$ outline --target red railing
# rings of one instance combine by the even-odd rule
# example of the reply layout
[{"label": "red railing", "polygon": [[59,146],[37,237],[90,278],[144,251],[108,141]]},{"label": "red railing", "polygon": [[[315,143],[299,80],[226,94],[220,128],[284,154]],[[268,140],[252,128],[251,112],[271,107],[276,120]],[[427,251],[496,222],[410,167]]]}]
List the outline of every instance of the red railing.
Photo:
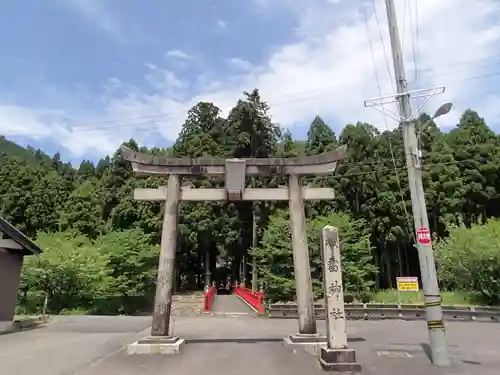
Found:
[{"label": "red railing", "polygon": [[265,309],[264,304],[264,291],[256,291],[244,287],[239,285],[235,285],[234,289],[234,293],[236,294],[244,300],[256,310],[260,313],[264,313]]},{"label": "red railing", "polygon": [[209,289],[204,292],[204,312],[209,312],[211,309],[213,303],[214,297],[217,289],[214,283]]}]

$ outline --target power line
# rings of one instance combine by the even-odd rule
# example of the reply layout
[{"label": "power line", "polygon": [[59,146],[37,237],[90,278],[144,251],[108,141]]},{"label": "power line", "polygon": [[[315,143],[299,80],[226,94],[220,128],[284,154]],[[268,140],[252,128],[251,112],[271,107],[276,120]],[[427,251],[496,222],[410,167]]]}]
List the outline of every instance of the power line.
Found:
[{"label": "power line", "polygon": [[405,159],[404,157],[400,157],[396,158],[392,157],[391,158],[387,158],[379,159],[372,161],[367,161],[353,162],[349,163],[343,162],[339,165],[342,167],[346,166],[348,167],[357,166],[374,165],[378,164],[387,163],[395,161],[400,161]]},{"label": "power line", "polygon": [[[415,0],[415,35],[412,34],[413,59],[414,63],[414,79],[416,87],[420,86],[419,77],[418,56],[419,58],[419,19],[418,4],[418,0]],[[420,149],[421,145],[421,137],[422,125],[420,113],[417,110],[416,118],[417,116],[416,127],[416,138],[417,148]],[[421,101],[417,97],[416,102],[419,109]],[[411,12],[410,15],[411,18]]]},{"label": "power line", "polygon": [[[496,76],[500,76],[500,72],[494,72],[481,75],[472,76],[446,82],[442,83],[445,85],[449,85],[466,82],[473,80],[488,78]],[[305,99],[312,99],[325,95],[321,94],[322,95],[306,96],[293,100],[281,101],[273,103],[273,106],[278,106],[291,103],[303,101]],[[126,123],[119,126],[130,126],[140,124],[148,124],[153,121],[145,121],[147,122],[135,123]],[[103,127],[97,127],[95,128],[85,128],[78,131],[99,130],[103,129]],[[333,87],[323,89],[311,90],[311,92],[322,91],[326,91],[336,86],[331,86]],[[329,93],[328,96],[337,95],[343,95],[345,92],[337,92],[333,93]],[[178,112],[176,113],[172,113],[164,114],[169,116],[180,115],[182,112]],[[365,83],[361,81],[355,84]],[[111,126],[108,128],[115,128],[115,126]],[[350,84],[349,86],[356,85],[354,84]],[[442,75],[447,75],[446,73]],[[308,90],[304,92],[309,92]]]},{"label": "power line", "polygon": [[[410,215],[407,210],[403,192],[401,186],[400,178],[398,169],[396,163],[392,142],[390,136],[388,138],[389,148],[393,166],[393,169],[396,176],[396,181],[399,193],[401,199],[400,202],[402,210],[407,222],[407,226],[411,227]],[[379,78],[376,67],[376,63],[375,56],[371,39],[368,26],[368,22],[365,15],[365,22],[368,35],[369,42],[372,59],[372,63],[374,67],[376,81],[379,94],[380,98],[382,96],[382,92]],[[388,60],[385,54],[385,47],[380,26],[377,15],[374,0],[372,0],[372,3],[374,10],[381,43],[384,51],[385,61],[389,74],[389,78],[392,82],[392,78],[390,74],[390,69]],[[387,131],[389,131],[388,121],[386,116],[383,116],[385,126]],[[398,199],[392,191],[391,192],[395,200],[398,201]],[[410,26],[411,24],[411,12],[410,14]],[[407,3],[405,0],[405,10]],[[384,105],[382,105],[382,109],[384,110]],[[393,84],[396,84],[395,80]]]},{"label": "power line", "polygon": [[[157,121],[161,121],[160,118],[171,117],[177,115],[184,115],[187,111],[180,111],[178,112],[160,112],[155,114],[140,116],[119,118],[107,120],[100,120],[99,124],[111,124],[110,128],[135,125],[131,120],[143,120],[148,119],[137,124],[148,124]],[[306,94],[316,92],[326,92],[338,87],[350,87],[366,83],[362,80],[358,80],[347,84],[332,85],[327,87],[292,93],[287,93],[276,96],[271,96],[267,97],[267,101],[277,98],[297,96],[302,96],[296,99],[285,101],[274,102],[273,105],[287,104],[291,102],[318,97],[319,95],[312,96],[308,95],[304,96]],[[491,59],[500,58],[500,54],[477,59],[466,60],[453,64],[443,65],[438,67],[449,67],[458,66],[484,60]],[[466,78],[448,82],[447,84],[451,84],[464,81],[485,78],[500,75],[500,71]],[[106,128],[101,126],[93,128],[94,122],[90,123],[73,124],[72,129],[79,129],[87,131],[98,130]],[[415,74],[428,72],[432,72],[436,68],[428,68],[424,69],[416,69]],[[389,77],[392,77],[385,52],[385,42],[384,44],[384,55]],[[456,75],[451,72],[441,72],[438,77]],[[379,37],[382,38],[381,32],[379,32]],[[383,38],[380,42],[383,43]],[[426,78],[431,78],[432,76]]]},{"label": "power line", "polygon": [[393,83],[393,77],[391,73],[391,70],[386,50],[381,28],[380,25],[378,14],[376,7],[375,0],[371,1],[378,32],[379,38],[381,43],[384,57],[385,63],[387,69],[389,80],[389,82]]},{"label": "power line", "polygon": [[[151,121],[155,121],[156,118],[169,117],[176,115],[185,114],[185,110],[181,112],[160,112],[149,115],[129,117],[124,117],[107,120],[100,120],[99,123],[104,124],[109,124],[122,123],[126,121],[151,119]],[[332,85],[327,87],[292,93],[287,93],[277,96],[271,96],[267,97],[267,101],[285,96],[287,97],[303,95],[305,93],[322,92],[329,91],[337,87],[350,87],[366,83],[362,80],[358,80],[347,84]],[[438,68],[449,68],[474,63],[476,62],[500,58],[500,54],[481,58],[462,61],[452,64],[437,66],[430,68],[426,68],[418,69],[418,73],[423,73],[435,71]],[[89,122],[87,123],[81,123],[73,125],[72,128],[81,128],[86,129],[87,126],[94,126],[95,122]],[[439,74],[439,76],[455,75],[454,73],[444,72]],[[390,77],[391,75],[390,70],[390,66],[388,70]],[[140,122],[143,123],[149,123],[147,122]]]},{"label": "power line", "polygon": [[[467,60],[460,61],[455,63],[442,65],[438,65],[437,68],[450,68],[459,67],[464,65],[473,64],[478,62],[496,59],[500,59],[500,54],[495,55],[487,56],[486,57]],[[421,68],[423,69],[419,69],[420,73],[429,71],[433,71],[436,69],[434,68]]]},{"label": "power line", "polygon": [[404,52],[404,47],[406,28],[406,16],[408,4],[408,0],[405,0],[404,3],[403,13],[402,32],[401,42],[402,44],[402,49]]},{"label": "power line", "polygon": [[[397,167],[396,171],[393,167],[389,167],[375,170],[343,174],[339,174],[331,176],[328,176],[328,178],[343,178],[353,176],[360,176],[372,174],[377,173],[383,173],[383,175],[387,175],[386,171],[390,174],[394,173],[396,175],[397,172],[398,171],[402,171],[406,169],[406,166]],[[458,160],[447,162],[442,162],[423,164],[423,169],[438,166],[447,166],[445,165],[464,163],[471,162],[489,162],[489,160],[467,159],[462,160]],[[318,180],[318,177],[308,177],[303,180]],[[340,167],[346,165],[346,163],[340,163],[339,165]],[[368,164],[364,164],[360,161],[360,165],[370,165]],[[392,159],[386,159],[385,163],[386,162]],[[444,157],[448,155],[443,154]],[[395,196],[396,202],[398,200]],[[403,199],[404,203],[407,201]],[[375,162],[374,164],[379,164]],[[350,164],[354,165],[355,163]]]},{"label": "power line", "polygon": [[[349,168],[356,167],[372,166],[382,164],[394,164],[389,169],[399,170],[407,168],[405,166],[400,166],[394,165],[395,161],[404,161],[406,157],[389,157],[387,158],[379,158],[375,160],[364,161],[346,162],[340,162],[337,171],[344,166]],[[487,163],[493,161],[486,158],[482,158],[480,159],[474,158],[471,159],[455,160],[444,162],[439,162],[423,164],[423,167],[442,166],[464,163]],[[441,153],[437,152],[435,153],[430,153],[423,158],[423,160],[430,160],[433,156],[450,157],[454,159],[455,155],[451,153]],[[379,170],[372,170],[374,171],[360,172],[361,174],[366,173],[373,173],[381,171]],[[358,175],[357,171],[354,175]],[[312,177],[313,179],[318,177]]]},{"label": "power line", "polygon": [[[120,128],[144,125],[149,125],[164,121],[163,120],[158,120],[152,120],[137,122],[102,121],[98,123],[113,123],[108,126],[83,127],[75,126],[68,129],[62,129],[68,133],[77,133],[84,132],[114,130]],[[500,76],[500,72],[494,72],[481,75],[467,77],[442,83],[448,85],[458,84],[474,80],[483,79],[498,76]],[[296,102],[304,101],[304,99],[313,99],[319,97],[325,96],[325,93],[312,96],[305,96],[293,100],[281,101],[273,103],[273,107]],[[167,113],[152,115],[151,116],[159,117],[161,116],[165,117],[185,114],[185,112],[170,112],[172,113]],[[311,92],[326,91],[331,89],[336,86],[328,88],[306,91],[304,93]],[[339,92],[329,93],[328,96],[343,95],[344,91]],[[135,131],[151,131],[150,127],[146,128],[136,128]],[[30,133],[31,136],[46,136],[46,133]],[[359,82],[348,85],[346,86],[353,86],[364,82],[359,81]],[[139,118],[149,118],[146,116],[140,116]]]}]

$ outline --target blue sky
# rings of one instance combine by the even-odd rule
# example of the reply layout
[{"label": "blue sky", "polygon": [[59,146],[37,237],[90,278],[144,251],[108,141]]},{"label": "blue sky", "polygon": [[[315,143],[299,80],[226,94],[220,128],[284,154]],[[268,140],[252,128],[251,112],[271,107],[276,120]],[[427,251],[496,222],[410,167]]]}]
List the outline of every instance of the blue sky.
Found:
[{"label": "blue sky", "polygon": [[[375,110],[364,108],[363,100],[393,92],[388,72],[393,67],[387,64],[389,42],[382,0],[375,0],[375,12],[371,1],[337,0],[186,0],[182,1],[152,0],[145,2],[126,0],[46,0],[26,2],[3,2],[0,6],[0,31],[4,37],[0,57],[0,133],[22,144],[30,144],[49,153],[60,151],[65,159],[77,162],[85,158],[96,159],[116,149],[120,142],[132,137],[149,146],[166,146],[175,139],[189,108],[200,100],[212,101],[226,113],[244,91],[258,87],[271,106],[273,118],[297,137],[304,137],[313,115],[320,114],[338,133],[347,122],[362,120],[373,123],[381,129],[394,126],[393,120],[386,121]],[[443,101],[453,101],[455,110],[440,123],[444,127],[454,126],[462,110],[471,106],[487,119],[489,125],[498,130],[499,98],[500,49],[499,6],[495,0],[408,0],[396,2],[411,89],[446,84],[446,92],[435,99],[426,110],[431,111]]]}]

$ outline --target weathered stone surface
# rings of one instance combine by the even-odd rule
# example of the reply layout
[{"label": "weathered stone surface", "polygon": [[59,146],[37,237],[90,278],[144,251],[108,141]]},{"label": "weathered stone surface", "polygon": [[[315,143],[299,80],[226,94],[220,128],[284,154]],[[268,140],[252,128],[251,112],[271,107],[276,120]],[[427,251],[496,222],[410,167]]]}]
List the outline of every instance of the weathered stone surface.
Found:
[{"label": "weathered stone surface", "polygon": [[199,315],[203,313],[204,298],[202,294],[198,294],[194,295],[174,295],[172,298],[172,305],[171,316],[195,316]]},{"label": "weathered stone surface", "polygon": [[326,343],[326,339],[322,341],[292,341],[292,336],[283,338],[283,343],[286,348],[291,349],[295,352],[298,350],[315,356],[315,357],[319,356],[321,348],[326,348],[327,344]]},{"label": "weathered stone surface", "polygon": [[127,348],[127,355],[139,355],[143,354],[148,355],[155,355],[153,354],[166,355],[177,354],[180,352],[180,348],[186,341],[176,336],[169,337],[150,336],[139,340],[131,344]]},{"label": "weathered stone surface", "polygon": [[361,365],[356,362],[356,354],[354,349],[334,349],[322,348],[320,355],[320,363],[323,369],[330,371],[345,372],[361,372]]},{"label": "weathered stone surface", "polygon": [[325,335],[319,334],[302,334],[298,333],[300,334],[291,335],[289,336],[291,341],[294,343],[326,343],[327,339]]},{"label": "weathered stone surface", "polygon": [[175,275],[175,262],[178,234],[177,235],[178,228],[180,185],[181,181],[179,175],[168,175],[167,198],[164,207],[164,218],[162,226],[160,252],[154,304],[151,334],[155,336],[167,336],[171,333],[169,328]]},{"label": "weathered stone surface", "polygon": [[[121,152],[124,159],[130,162],[147,165],[186,167],[194,167],[195,171],[198,167],[200,174],[204,173],[203,166],[225,166],[227,159],[214,157],[188,158],[175,158],[148,154],[133,151],[125,146],[121,146]],[[343,146],[335,150],[317,155],[293,157],[289,158],[243,158],[247,166],[260,166],[267,167],[290,166],[302,166],[318,164],[324,164],[336,161],[340,161],[344,159],[347,148],[347,146]]]}]

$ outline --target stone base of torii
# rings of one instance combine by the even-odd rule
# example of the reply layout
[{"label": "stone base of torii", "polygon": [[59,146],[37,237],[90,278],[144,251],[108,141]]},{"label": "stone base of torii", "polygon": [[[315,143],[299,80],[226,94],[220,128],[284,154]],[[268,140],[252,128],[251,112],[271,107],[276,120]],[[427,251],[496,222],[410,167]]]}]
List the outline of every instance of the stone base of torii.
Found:
[{"label": "stone base of torii", "polygon": [[[346,147],[344,146],[334,151],[318,155],[289,158],[259,158],[237,159],[205,158],[171,158],[135,152],[125,147],[121,147],[122,157],[130,162],[136,175],[145,176],[160,176],[168,178],[167,186],[154,189],[136,189],[134,195],[136,200],[163,201],[165,205],[161,240],[160,255],[151,335],[130,345],[128,349],[128,354],[176,354],[184,343],[183,339],[170,335],[170,316],[172,300],[174,267],[177,243],[177,229],[180,201],[247,201],[285,200],[289,201],[292,235],[294,269],[299,317],[299,332],[284,340],[290,345],[329,350],[328,338],[318,334],[315,319],[304,208],[304,200],[329,200],[335,198],[333,189],[325,188],[302,187],[299,182],[300,176],[306,175],[311,176],[331,175],[335,170],[337,165],[345,156]],[[180,186],[181,176],[217,175],[225,177],[225,187],[220,189],[194,189]],[[248,175],[259,176],[268,176],[277,175],[288,176],[288,187],[251,189],[246,187],[246,179]],[[331,352],[322,350],[326,359],[333,358]]]}]

